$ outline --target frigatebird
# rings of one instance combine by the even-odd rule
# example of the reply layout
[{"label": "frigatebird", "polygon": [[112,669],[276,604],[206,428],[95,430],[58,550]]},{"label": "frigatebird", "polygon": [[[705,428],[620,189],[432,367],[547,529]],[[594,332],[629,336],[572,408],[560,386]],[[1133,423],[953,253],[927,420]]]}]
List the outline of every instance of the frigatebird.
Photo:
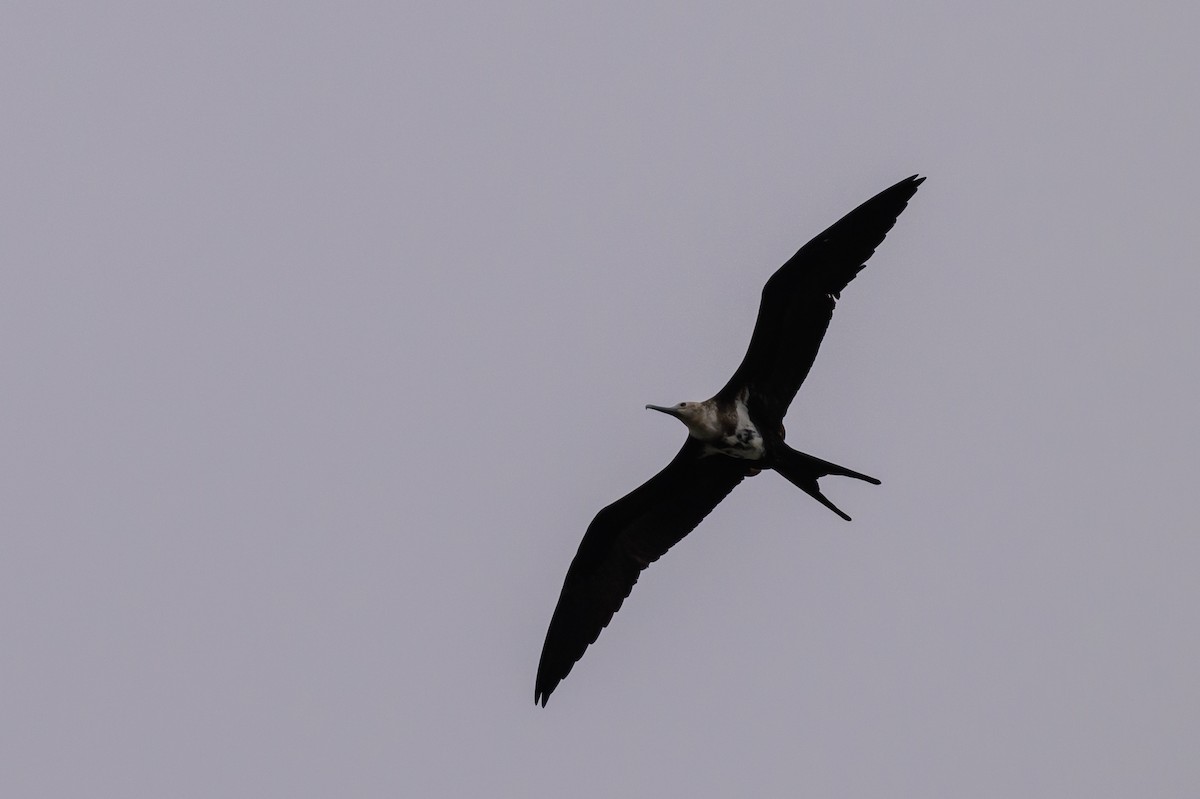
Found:
[{"label": "frigatebird", "polygon": [[818,478],[832,475],[849,477],[879,485],[877,479],[793,449],[785,443],[783,417],[813,363],[841,292],[865,265],[925,178],[914,175],[892,186],[859,206],[804,246],[769,278],[763,289],[758,315],[746,355],[725,386],[709,400],[647,407],[676,417],[688,427],[688,438],[673,460],[659,473],[627,495],[602,509],[593,519],[570,566],[546,636],[536,678],[534,702],[543,705],[619,609],[643,571],[689,533],[746,477],[771,468],[842,518],[851,520],[818,489]]}]

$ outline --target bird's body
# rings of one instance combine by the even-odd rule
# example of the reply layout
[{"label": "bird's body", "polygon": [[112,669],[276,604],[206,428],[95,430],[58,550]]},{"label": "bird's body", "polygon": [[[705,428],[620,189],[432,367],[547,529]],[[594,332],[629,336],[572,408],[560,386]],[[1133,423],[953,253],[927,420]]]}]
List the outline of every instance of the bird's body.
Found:
[{"label": "bird's body", "polygon": [[765,454],[764,437],[751,417],[746,402],[746,391],[731,400],[723,400],[717,397],[698,403],[684,402],[672,407],[649,405],[645,407],[676,416],[688,426],[690,436],[704,443],[704,455],[721,454],[745,460],[761,460]]},{"label": "bird's body", "polygon": [[543,704],[622,604],[643,570],[691,531],[743,478],[771,468],[841,517],[850,520],[817,487],[818,478],[829,475],[847,476],[879,485],[879,480],[792,449],[784,440],[783,416],[811,367],[841,291],[857,275],[924,179],[913,176],[876,195],[804,246],[767,281],[748,351],[727,384],[708,401],[645,407],[678,417],[688,428],[689,436],[671,463],[639,488],[600,511],[592,522],[569,569],[546,638],[537,674],[535,701]]}]

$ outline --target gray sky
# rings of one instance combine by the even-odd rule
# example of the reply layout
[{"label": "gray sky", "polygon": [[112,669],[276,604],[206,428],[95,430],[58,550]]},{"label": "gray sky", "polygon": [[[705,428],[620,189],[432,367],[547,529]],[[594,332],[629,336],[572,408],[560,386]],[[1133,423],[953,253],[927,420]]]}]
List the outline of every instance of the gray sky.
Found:
[{"label": "gray sky", "polygon": [[[1193,797],[1200,781],[1200,515],[1196,511],[1198,276],[1200,13],[1187,3],[598,4],[588,12],[558,4],[41,2],[10,5],[0,32],[0,357],[7,387],[0,402],[0,676],[0,795],[18,797],[510,796]],[[747,482],[655,567],[543,711],[532,704],[537,655],[567,566],[593,513],[661,468],[682,442],[683,427],[641,406],[708,397],[727,380],[747,344],[762,282],[801,244],[872,194],[916,171],[930,178],[842,302],[815,368],[787,419],[793,445],[883,479],[882,487],[831,478],[825,492],[856,519],[847,525],[772,473]]]}]

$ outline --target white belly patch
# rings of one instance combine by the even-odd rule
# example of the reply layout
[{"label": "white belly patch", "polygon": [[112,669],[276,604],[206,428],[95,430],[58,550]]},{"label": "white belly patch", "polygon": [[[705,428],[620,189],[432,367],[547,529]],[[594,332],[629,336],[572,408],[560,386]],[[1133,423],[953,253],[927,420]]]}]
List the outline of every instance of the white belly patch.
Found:
[{"label": "white belly patch", "polygon": [[736,435],[723,437],[718,444],[707,444],[706,448],[712,452],[718,452],[732,457],[744,459],[757,460],[763,458],[764,452],[762,437],[753,427],[738,428]]},{"label": "white belly patch", "polygon": [[707,444],[707,450],[714,452],[718,452],[732,457],[753,460],[761,459],[764,455],[763,438],[749,417],[747,409],[743,401],[739,399],[736,404],[737,412],[737,423],[734,434],[721,437],[717,441]]}]

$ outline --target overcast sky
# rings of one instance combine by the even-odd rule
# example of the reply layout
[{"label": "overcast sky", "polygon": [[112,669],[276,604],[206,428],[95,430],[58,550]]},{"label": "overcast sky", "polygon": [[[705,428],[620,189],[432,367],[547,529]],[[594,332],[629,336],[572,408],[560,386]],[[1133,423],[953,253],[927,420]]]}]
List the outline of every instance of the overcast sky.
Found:
[{"label": "overcast sky", "polygon": [[[1200,13],[1188,2],[605,4],[43,2],[9,4],[0,31],[0,752],[0,795],[15,797],[973,797],[1195,797],[1200,780],[1200,514],[1197,510],[1200,155]],[[678,450],[684,428],[642,406],[708,398],[724,383],[745,350],[763,281],[805,241],[877,191],[915,172],[929,178],[840,305],[820,355],[786,422],[791,444],[884,481],[824,480],[826,494],[855,518],[847,524],[771,472],[746,482],[642,580],[619,614],[542,710],[532,704],[536,660],[568,564],[593,513],[651,476]]]}]

